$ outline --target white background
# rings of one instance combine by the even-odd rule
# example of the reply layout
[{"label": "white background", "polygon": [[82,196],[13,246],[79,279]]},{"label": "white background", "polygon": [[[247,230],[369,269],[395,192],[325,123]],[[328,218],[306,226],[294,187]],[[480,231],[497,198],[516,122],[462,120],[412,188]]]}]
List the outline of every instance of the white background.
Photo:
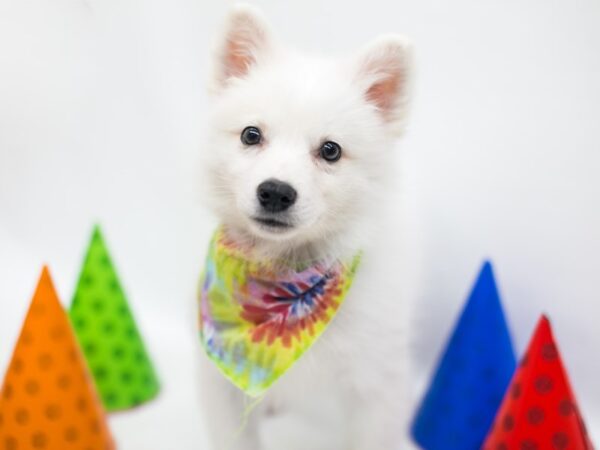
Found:
[{"label": "white background", "polygon": [[[600,445],[600,296],[599,292],[600,216],[600,4],[597,0],[453,1],[332,0],[266,1],[257,2],[270,18],[277,33],[298,47],[327,52],[348,52],[382,32],[403,32],[415,42],[418,66],[416,96],[410,129],[401,146],[404,205],[392,205],[405,225],[401,236],[389,238],[409,267],[403,275],[404,300],[413,306],[414,390],[418,397],[483,258],[492,257],[519,353],[523,350],[541,311],[549,313],[589,428]],[[48,261],[64,303],[70,298],[92,222],[102,222],[111,250],[165,385],[161,398],[138,411],[114,416],[110,423],[123,450],[206,449],[196,384],[195,285],[213,221],[200,206],[197,184],[197,156],[201,149],[208,101],[204,89],[210,43],[227,7],[226,2],[191,0],[0,0],[0,373],[5,368],[42,263]]]}]

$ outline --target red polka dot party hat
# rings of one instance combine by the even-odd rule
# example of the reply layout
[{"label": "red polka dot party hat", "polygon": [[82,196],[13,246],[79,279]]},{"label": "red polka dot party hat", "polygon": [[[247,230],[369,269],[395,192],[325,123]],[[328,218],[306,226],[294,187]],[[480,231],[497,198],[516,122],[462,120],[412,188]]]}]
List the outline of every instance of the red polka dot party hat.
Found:
[{"label": "red polka dot party hat", "polygon": [[555,341],[548,318],[542,316],[527,350],[514,376],[482,449],[490,450],[594,450],[588,436]]}]

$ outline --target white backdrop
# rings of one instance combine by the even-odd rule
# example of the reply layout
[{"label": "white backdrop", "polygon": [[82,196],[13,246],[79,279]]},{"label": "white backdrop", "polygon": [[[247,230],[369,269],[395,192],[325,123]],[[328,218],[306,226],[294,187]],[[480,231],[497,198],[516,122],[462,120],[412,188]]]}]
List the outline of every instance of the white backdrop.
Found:
[{"label": "white backdrop", "polygon": [[[404,205],[395,207],[404,227],[401,238],[392,240],[406,263],[402,290],[413,311],[414,392],[420,396],[427,376],[484,256],[493,259],[518,350],[522,352],[541,311],[549,312],[584,413],[598,446],[600,442],[599,272],[600,234],[600,4],[597,0],[480,2],[475,0],[261,1],[257,1],[273,22],[274,29],[289,42],[309,50],[348,52],[381,32],[400,31],[414,39],[418,64],[417,89],[410,129],[401,147]],[[208,103],[204,89],[209,43],[228,5],[224,2],[192,0],[0,0],[0,373],[5,369],[42,262],[49,262],[65,304],[70,298],[92,223],[99,219],[165,385],[161,399],[133,413],[114,416],[110,423],[124,450],[163,450],[177,444],[178,450],[204,449],[204,435],[196,390],[196,345],[193,292],[213,220],[199,206],[196,173]]]}]

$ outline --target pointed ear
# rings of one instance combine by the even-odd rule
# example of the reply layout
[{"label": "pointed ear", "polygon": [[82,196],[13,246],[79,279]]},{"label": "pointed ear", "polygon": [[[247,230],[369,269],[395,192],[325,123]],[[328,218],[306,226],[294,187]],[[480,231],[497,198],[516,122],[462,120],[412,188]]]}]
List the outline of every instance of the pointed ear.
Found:
[{"label": "pointed ear", "polygon": [[217,46],[215,54],[213,82],[212,90],[218,90],[226,86],[232,78],[243,78],[250,70],[254,66],[267,56],[272,47],[269,29],[262,15],[254,8],[245,4],[238,4],[231,10],[225,24],[221,39]]},{"label": "pointed ear", "polygon": [[397,133],[402,132],[404,117],[407,111],[410,89],[412,62],[412,51],[411,46],[405,38],[397,35],[388,35],[377,39],[362,50],[357,60],[357,80],[364,93],[365,100],[376,108],[384,122],[391,126],[391,130]]}]

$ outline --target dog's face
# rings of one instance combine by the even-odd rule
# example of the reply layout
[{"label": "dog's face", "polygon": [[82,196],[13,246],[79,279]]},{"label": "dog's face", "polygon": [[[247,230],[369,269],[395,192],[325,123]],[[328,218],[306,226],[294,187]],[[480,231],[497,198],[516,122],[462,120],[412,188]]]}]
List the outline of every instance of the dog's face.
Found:
[{"label": "dog's face", "polygon": [[405,42],[394,35],[377,41],[352,58],[336,60],[304,57],[279,47],[273,40],[261,17],[246,7],[238,7],[230,15],[224,37],[216,54],[216,67],[213,90],[216,98],[211,124],[205,168],[210,190],[210,202],[222,221],[258,239],[296,244],[334,237],[349,230],[365,216],[370,206],[384,207],[385,196],[383,180],[387,175],[394,139],[402,128],[406,102],[409,59]]}]

